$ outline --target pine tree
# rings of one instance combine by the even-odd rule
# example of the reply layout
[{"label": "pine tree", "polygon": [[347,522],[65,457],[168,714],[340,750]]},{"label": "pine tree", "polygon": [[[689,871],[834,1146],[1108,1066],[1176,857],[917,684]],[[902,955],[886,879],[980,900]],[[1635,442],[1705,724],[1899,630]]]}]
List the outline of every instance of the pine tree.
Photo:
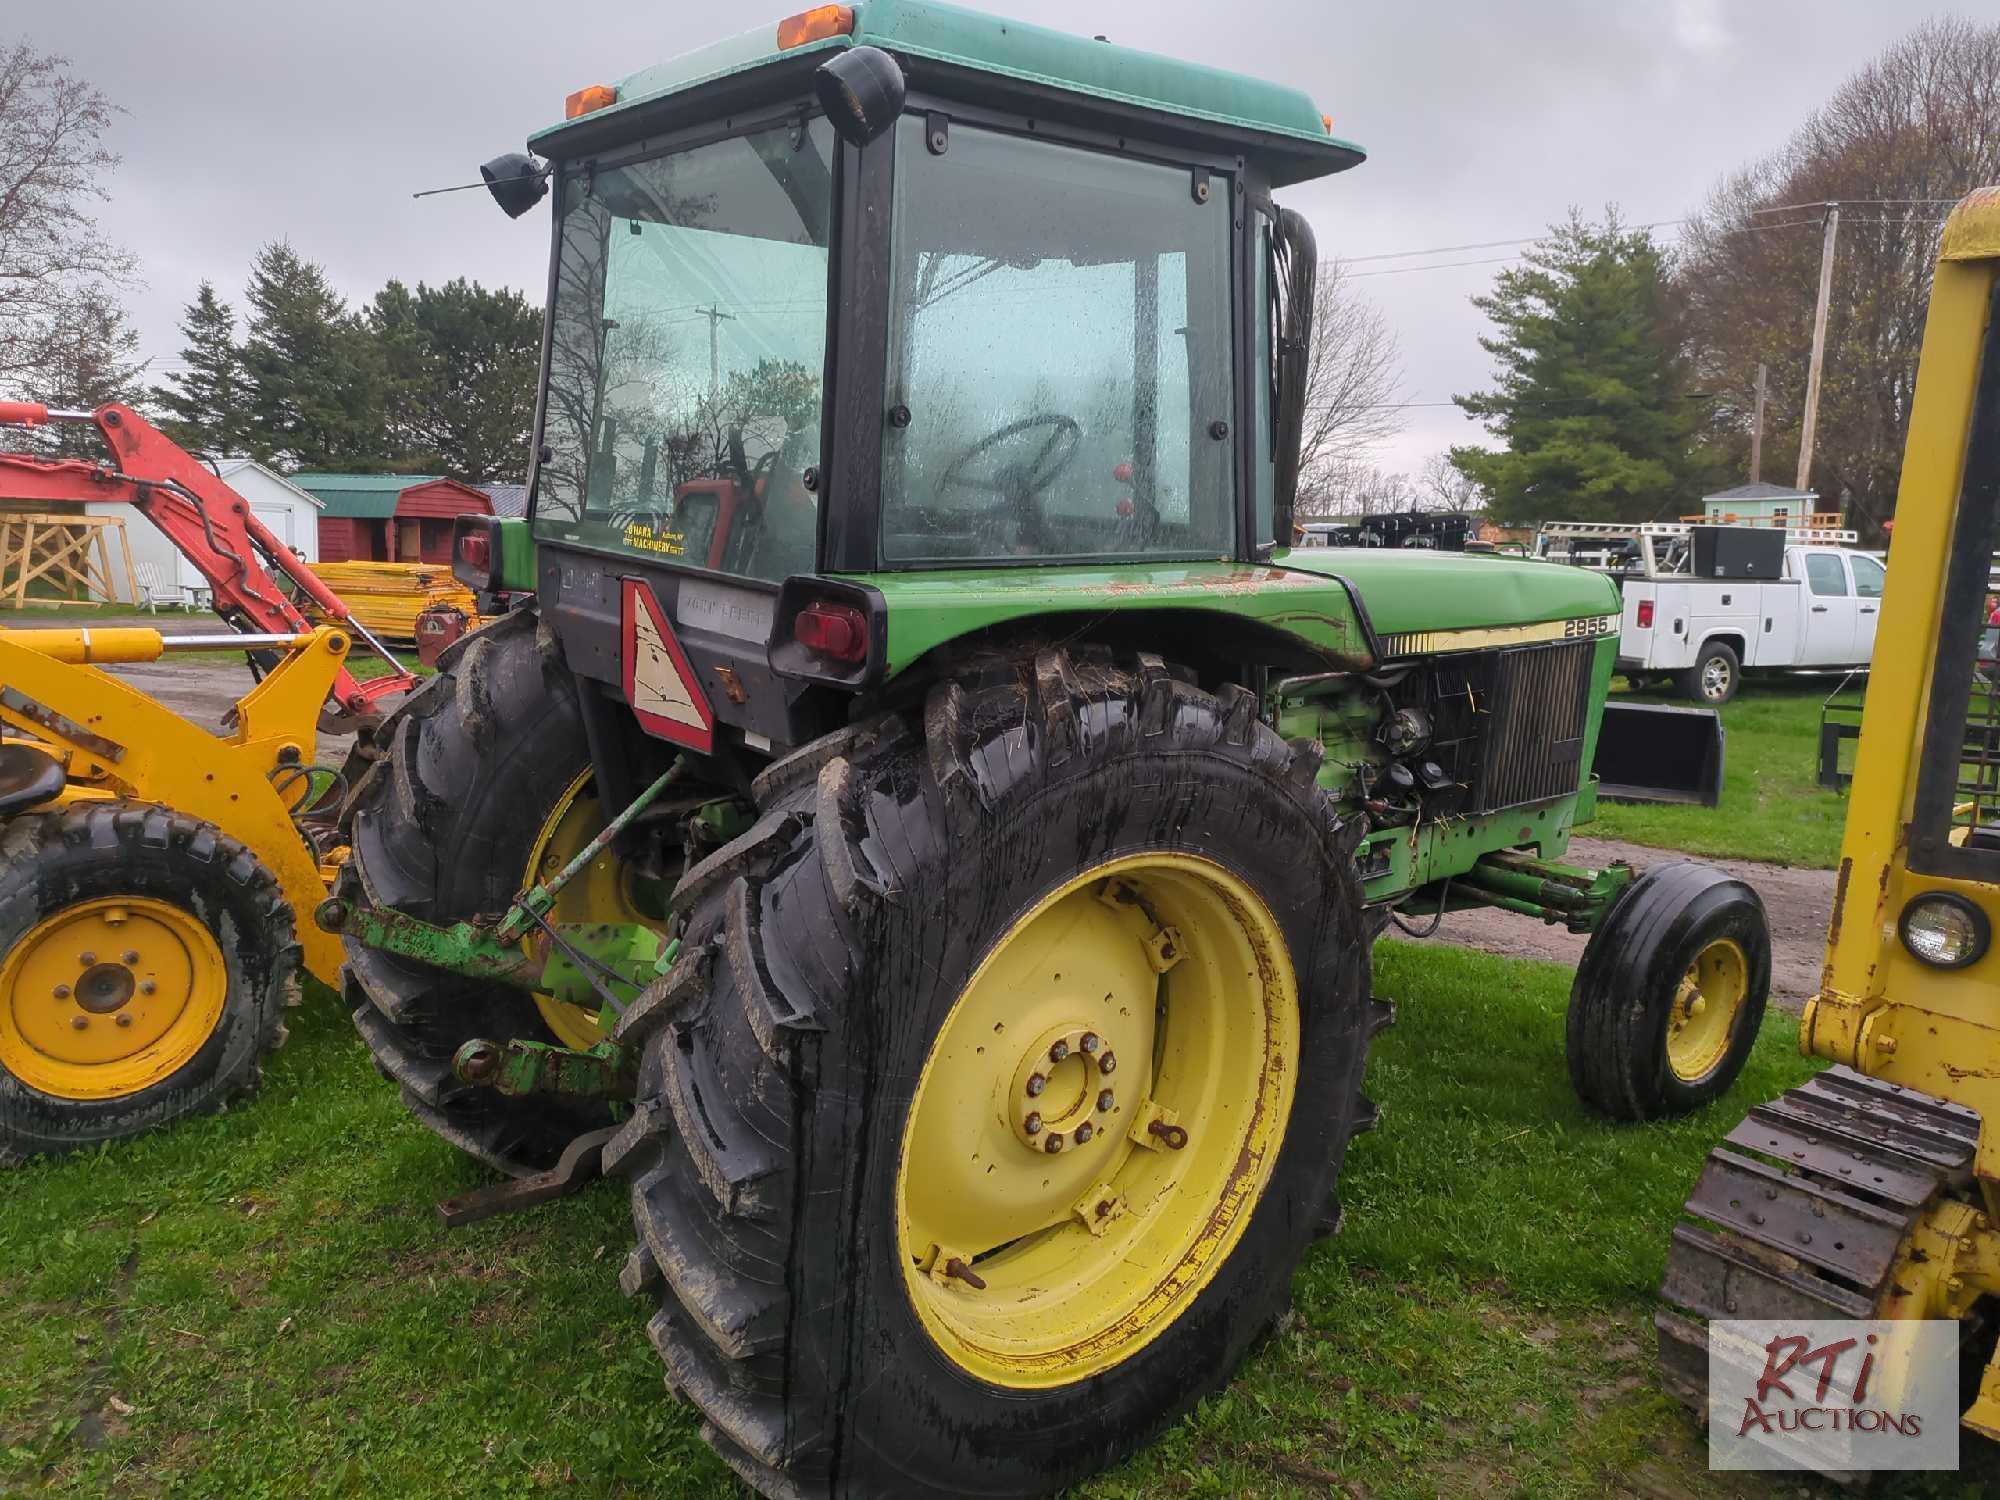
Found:
[{"label": "pine tree", "polygon": [[1451,463],[1492,497],[1491,513],[1509,523],[1551,519],[1630,520],[1671,518],[1695,500],[1701,484],[1691,452],[1693,420],[1676,351],[1666,266],[1661,251],[1644,232],[1626,230],[1614,211],[1599,225],[1574,214],[1528,253],[1525,265],[1500,273],[1490,294],[1472,299],[1496,328],[1481,344],[1499,363],[1495,390],[1453,398],[1507,444],[1505,448],[1455,447]]},{"label": "pine tree", "polygon": [[437,289],[419,283],[414,292],[393,280],[375,297],[367,317],[384,365],[387,450],[401,466],[441,471],[475,484],[522,475],[526,467],[540,350],[541,315],[519,294],[457,279]]},{"label": "pine tree", "polygon": [[195,300],[186,306],[181,322],[183,370],[168,373],[165,383],[153,389],[152,398],[164,415],[162,426],[168,436],[188,449],[215,457],[233,453],[246,431],[241,353],[235,341],[235,310],[218,298],[211,282],[201,281]]},{"label": "pine tree", "polygon": [[281,241],[265,246],[254,260],[246,297],[250,310],[248,333],[242,352],[246,412],[250,420],[245,439],[252,457],[303,469],[377,467],[386,457],[381,405],[383,365],[380,349],[362,320],[351,316],[321,269]]},{"label": "pine tree", "polygon": [[[140,337],[109,293],[101,288],[68,301],[56,311],[37,343],[29,396],[52,407],[89,411],[110,402],[130,404],[140,396],[144,362],[136,356]],[[104,454],[100,433],[88,425],[59,423],[41,430],[35,444],[37,451],[58,456],[99,458]]]}]

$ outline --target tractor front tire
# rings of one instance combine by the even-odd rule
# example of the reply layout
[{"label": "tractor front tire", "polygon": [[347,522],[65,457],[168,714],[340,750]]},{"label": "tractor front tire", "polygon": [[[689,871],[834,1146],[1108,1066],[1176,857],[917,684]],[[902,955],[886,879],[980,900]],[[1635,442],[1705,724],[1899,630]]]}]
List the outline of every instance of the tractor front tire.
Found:
[{"label": "tractor front tire", "polygon": [[0,1165],[116,1140],[223,1107],[258,1086],[263,1058],[285,1040],[284,1011],[298,1002],[299,947],[293,914],[274,875],[246,848],[204,821],[150,804],[98,801],[16,817],[0,829]]},{"label": "tractor front tire", "polygon": [[1720,1096],[1732,1086],[1756,1040],[1768,997],[1771,960],[1770,934],[1762,902],[1752,886],[1708,865],[1679,860],[1649,869],[1622,895],[1589,940],[1574,983],[1568,1016],[1566,1051],[1573,1088],[1584,1104],[1616,1120],[1640,1121],[1686,1114]]},{"label": "tractor front tire", "polygon": [[[505,911],[525,885],[540,831],[590,765],[574,684],[554,639],[531,610],[516,610],[460,641],[440,657],[440,671],[386,721],[382,758],[367,772],[349,799],[344,822],[353,850],[333,895],[360,904],[386,906],[437,925]],[[405,1104],[434,1132],[500,1171],[519,1176],[547,1169],[575,1136],[610,1122],[608,1104],[540,1096],[513,1098],[459,1081],[451,1065],[458,1048],[475,1038],[558,1041],[532,995],[410,962],[350,939],[346,945],[345,998],[382,1074],[401,1086]]]},{"label": "tractor front tire", "polygon": [[1369,955],[1353,855],[1357,836],[1316,783],[1318,744],[1278,738],[1243,688],[1204,693],[1154,659],[1077,650],[990,664],[930,689],[920,729],[893,714],[804,748],[759,778],[757,825],[686,874],[674,902],[688,916],[681,960],[621,1018],[619,1036],[644,1048],[635,1113],[605,1151],[606,1170],[628,1174],[639,1243],[622,1280],[656,1302],[649,1330],[674,1386],[700,1409],[710,1442],[766,1495],[1043,1494],[1126,1455],[1224,1381],[1285,1305],[1299,1255],[1339,1220],[1331,1197],[1351,1134],[1374,1120],[1360,1088],[1368,1039],[1389,1013],[1368,998]]}]

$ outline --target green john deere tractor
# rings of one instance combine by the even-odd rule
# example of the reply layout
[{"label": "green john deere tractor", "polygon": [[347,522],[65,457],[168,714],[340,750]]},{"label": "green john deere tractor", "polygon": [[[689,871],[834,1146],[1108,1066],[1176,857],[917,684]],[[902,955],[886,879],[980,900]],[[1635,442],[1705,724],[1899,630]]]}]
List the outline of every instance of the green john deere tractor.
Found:
[{"label": "green john deere tractor", "polygon": [[1587,1103],[1630,1120],[1688,1109],[1728,1087],[1755,1032],[1769,973],[1763,912],[1747,887],[1694,865],[1584,871],[1559,862],[1597,793],[1591,769],[1616,647],[1617,595],[1593,573],[1486,556],[1290,547],[1315,255],[1311,234],[1271,193],[1360,163],[1299,92],[916,0],[819,8],[569,99],[566,120],[484,171],[511,216],[553,194],[553,252],[530,520],[462,519],[455,567],[477,589],[534,598],[449,649],[437,677],[392,718],[345,814],[355,853],[318,920],[347,938],[349,1000],[380,1066],[434,1131],[545,1196],[599,1169],[628,1177],[638,1242],[624,1270],[669,1373],[728,1462],[767,1494],[1042,1493],[1118,1458],[1219,1384],[1280,1311],[1302,1251],[1340,1222],[1334,1187],[1350,1137],[1376,1120],[1362,1089],[1366,1046],[1391,1013],[1370,995],[1370,944],[1380,928],[1489,904],[1596,932],[1572,1002],[1569,1066]]}]

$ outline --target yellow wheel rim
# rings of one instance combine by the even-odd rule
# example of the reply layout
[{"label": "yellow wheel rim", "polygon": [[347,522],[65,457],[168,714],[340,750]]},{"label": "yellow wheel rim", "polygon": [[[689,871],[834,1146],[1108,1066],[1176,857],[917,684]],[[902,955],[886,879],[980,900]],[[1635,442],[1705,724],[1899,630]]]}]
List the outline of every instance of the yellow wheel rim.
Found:
[{"label": "yellow wheel rim", "polygon": [[943,1353],[972,1375],[1003,1387],[1043,1388],[1071,1383],[1120,1363],[1162,1333],[1194,1300],[1235,1248],[1271,1176],[1290,1114],[1298,1063],[1299,1001],[1291,959],[1276,919],[1255,892],[1211,860],[1155,852],[1111,861],[1071,880],[1017,920],[984,959],[949,1013],[920,1074],[903,1135],[897,1185],[899,1251],[909,1293],[922,1323]]},{"label": "yellow wheel rim", "polygon": [[1670,1013],[1667,1040],[1669,1064],[1678,1079],[1692,1083],[1705,1078],[1720,1063],[1730,1047],[1735,1022],[1749,991],[1749,963],[1741,947],[1733,939],[1719,938],[1703,949],[1683,975]]},{"label": "yellow wheel rim", "polygon": [[176,905],[152,898],[116,897],[81,902],[46,917],[14,944],[0,964],[0,1064],[24,1085],[54,1097],[82,1101],[133,1096],[163,1081],[191,1060],[211,1038],[223,1014],[228,990],[228,970],[218,943],[195,915]]},{"label": "yellow wheel rim", "polygon": [[[595,791],[593,773],[587,768],[571,782],[541,825],[529,857],[521,888],[552,879],[604,828],[604,820]],[[634,905],[631,881],[617,858],[605,851],[565,886],[547,916],[552,925],[596,923],[662,925]],[[540,993],[533,997],[545,1024],[565,1046],[587,1050],[603,1039],[595,1010]]]}]

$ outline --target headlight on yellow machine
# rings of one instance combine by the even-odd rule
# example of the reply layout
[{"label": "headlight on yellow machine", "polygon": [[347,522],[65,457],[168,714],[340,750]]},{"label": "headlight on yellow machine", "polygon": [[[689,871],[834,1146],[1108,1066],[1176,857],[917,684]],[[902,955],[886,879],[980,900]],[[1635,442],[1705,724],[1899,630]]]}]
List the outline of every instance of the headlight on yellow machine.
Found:
[{"label": "headlight on yellow machine", "polygon": [[1955,969],[1969,966],[1985,954],[1990,942],[1990,924],[1984,911],[1963,896],[1947,892],[1930,892],[1913,898],[1904,909],[1899,924],[1902,942],[1917,959],[1938,968]]}]

